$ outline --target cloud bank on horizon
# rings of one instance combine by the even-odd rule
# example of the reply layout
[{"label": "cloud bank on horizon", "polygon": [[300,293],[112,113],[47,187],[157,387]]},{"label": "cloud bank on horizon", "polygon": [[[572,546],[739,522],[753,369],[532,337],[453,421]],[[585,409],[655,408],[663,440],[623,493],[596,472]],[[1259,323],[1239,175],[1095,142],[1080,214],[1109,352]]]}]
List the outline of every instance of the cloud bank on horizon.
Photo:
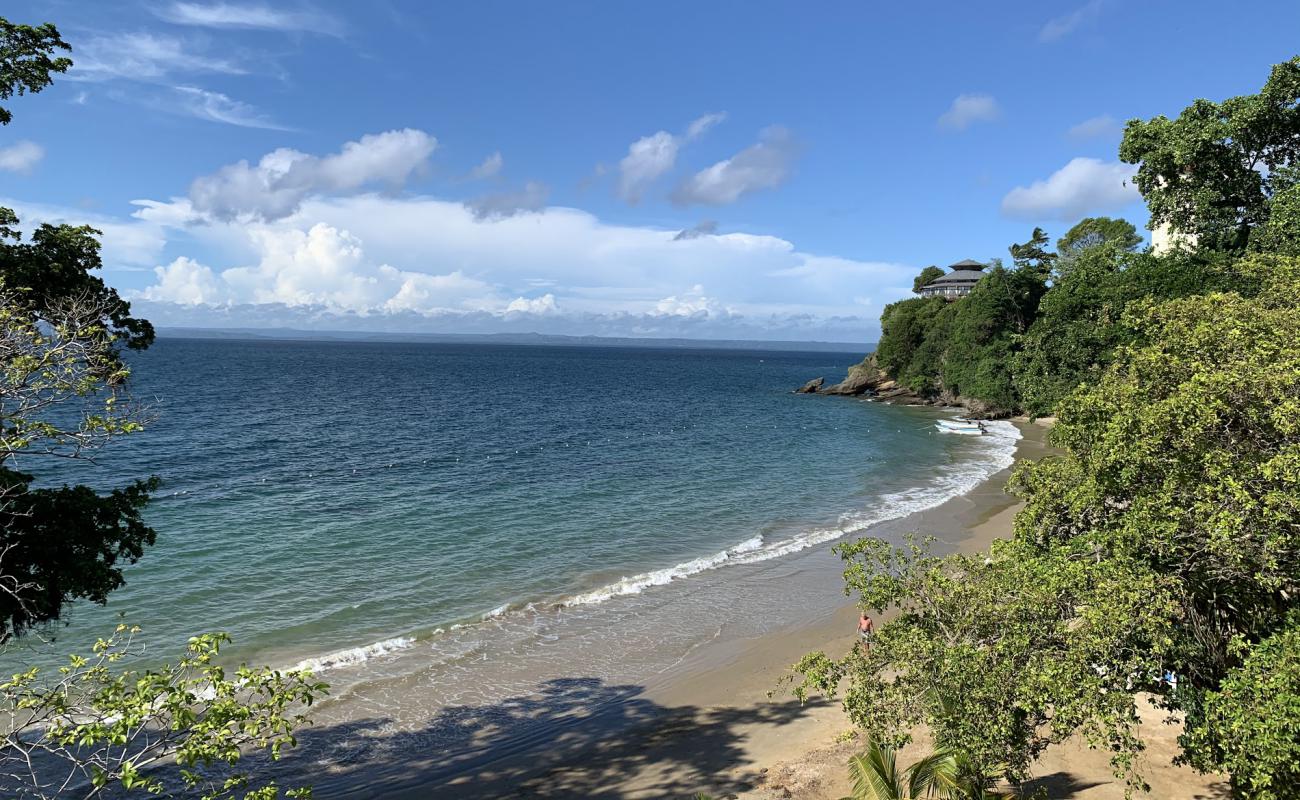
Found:
[{"label": "cloud bank on horizon", "polygon": [[[953,250],[917,237],[906,257],[870,257],[877,244],[865,231],[856,244],[818,242],[806,219],[845,213],[818,196],[831,180],[854,185],[861,194],[889,198],[895,188],[836,157],[810,166],[828,138],[778,95],[746,97],[760,107],[722,109],[716,98],[740,99],[733,88],[712,100],[677,102],[694,112],[662,120],[663,109],[623,113],[617,137],[602,130],[577,149],[597,154],[559,174],[544,169],[554,139],[537,145],[522,125],[515,140],[468,135],[451,122],[426,125],[399,103],[385,110],[382,126],[305,124],[302,104],[267,101],[294,97],[306,78],[291,67],[294,52],[364,50],[348,5],[177,1],[141,8],[137,25],[99,25],[78,41],[69,107],[122,106],[171,126],[191,125],[231,131],[235,145],[207,151],[159,139],[161,152],[205,164],[130,196],[134,211],[112,214],[90,197],[4,199],[29,225],[43,221],[90,223],[103,231],[105,261],[124,293],[159,324],[451,332],[531,331],[582,334],[873,341],[884,305],[909,295],[913,276],[926,264],[999,253]],[[1017,224],[1071,223],[1086,215],[1131,212],[1140,199],[1132,181],[1133,167],[1094,155],[1120,134],[1120,123],[1102,105],[1079,103],[1079,113],[1050,132],[1064,152],[1017,162],[1015,176],[978,178],[994,195],[978,199],[988,214]],[[917,109],[913,136],[933,137],[890,160],[903,163],[946,147],[959,155],[947,168],[979,162],[1025,118],[1025,96],[973,74],[919,102],[890,106]],[[0,146],[0,174],[35,180],[70,151],[27,131]],[[1055,49],[1087,36],[1109,9],[1092,0],[1034,26],[1039,44]],[[802,228],[773,222],[774,214],[808,201]],[[865,149],[847,153],[868,166],[890,153]],[[981,195],[953,178],[935,193]],[[280,94],[251,96],[243,90],[258,82]],[[852,231],[860,215],[838,227]]]}]

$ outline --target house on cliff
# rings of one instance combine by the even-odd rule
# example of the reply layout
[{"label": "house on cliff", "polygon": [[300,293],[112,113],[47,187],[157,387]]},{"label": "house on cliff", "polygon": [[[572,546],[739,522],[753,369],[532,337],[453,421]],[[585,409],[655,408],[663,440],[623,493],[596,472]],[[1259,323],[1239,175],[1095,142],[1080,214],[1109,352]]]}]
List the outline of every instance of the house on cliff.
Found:
[{"label": "house on cliff", "polygon": [[969,294],[976,284],[984,275],[983,271],[986,265],[970,259],[965,259],[949,266],[950,272],[934,280],[922,287],[920,292],[923,297],[940,297],[950,300],[958,299]]}]

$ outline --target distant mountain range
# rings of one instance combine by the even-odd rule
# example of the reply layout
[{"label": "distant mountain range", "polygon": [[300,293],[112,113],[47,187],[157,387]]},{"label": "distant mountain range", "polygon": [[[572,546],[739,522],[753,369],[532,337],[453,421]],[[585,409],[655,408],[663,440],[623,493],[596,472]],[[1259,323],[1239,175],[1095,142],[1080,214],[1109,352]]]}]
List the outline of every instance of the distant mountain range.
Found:
[{"label": "distant mountain range", "polygon": [[805,352],[828,352],[862,354],[874,350],[875,343],[861,343],[797,341],[711,340],[675,338],[647,338],[558,335],[532,333],[452,334],[342,331],[313,331],[271,327],[266,329],[159,327],[157,332],[160,338],[267,340],[296,341],[343,341],[366,342],[496,344],[532,346],[562,346],[676,349],[714,349]]}]

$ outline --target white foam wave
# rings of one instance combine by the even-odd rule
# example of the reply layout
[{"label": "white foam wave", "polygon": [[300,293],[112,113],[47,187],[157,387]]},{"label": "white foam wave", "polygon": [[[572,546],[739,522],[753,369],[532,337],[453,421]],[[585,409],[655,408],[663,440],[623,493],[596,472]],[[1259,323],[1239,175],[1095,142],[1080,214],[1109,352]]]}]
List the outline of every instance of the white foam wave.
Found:
[{"label": "white foam wave", "polygon": [[411,647],[415,642],[414,637],[396,637],[367,645],[339,651],[315,658],[305,659],[292,667],[291,671],[306,670],[318,673],[341,667],[356,665],[374,658]]},{"label": "white foam wave", "polygon": [[1021,437],[1020,431],[1009,422],[988,422],[986,434],[979,439],[980,452],[973,458],[940,475],[928,485],[901,492],[886,494],[869,510],[842,516],[837,526],[813,529],[788,539],[765,544],[761,536],[752,537],[729,549],[664,568],[628,577],[594,590],[570,597],[559,604],[568,607],[601,603],[615,597],[638,594],[649,588],[729,565],[756,563],[787,555],[840,538],[892,519],[900,518],[936,507],[971,490],[998,472],[1013,465],[1016,443]]}]

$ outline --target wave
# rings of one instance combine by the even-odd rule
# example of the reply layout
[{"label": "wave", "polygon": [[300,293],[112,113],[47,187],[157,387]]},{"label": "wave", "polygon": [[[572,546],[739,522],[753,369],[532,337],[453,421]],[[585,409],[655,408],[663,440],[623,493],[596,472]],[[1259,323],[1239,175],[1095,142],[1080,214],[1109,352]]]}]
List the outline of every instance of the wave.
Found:
[{"label": "wave", "polygon": [[302,660],[292,667],[290,671],[311,670],[314,674],[341,667],[361,664],[373,658],[409,648],[415,644],[416,639],[412,637],[395,637],[363,646],[346,649],[318,657]]},{"label": "wave", "polygon": [[842,516],[837,526],[812,529],[799,535],[767,544],[760,535],[712,555],[696,558],[665,568],[634,575],[561,601],[558,606],[571,607],[601,603],[615,597],[638,594],[649,588],[729,565],[750,564],[784,556],[858,532],[878,524],[930,509],[968,492],[998,472],[1013,465],[1016,442],[1022,437],[1016,426],[1006,422],[986,422],[987,432],[980,440],[982,453],[936,478],[930,485],[911,490],[883,495],[873,509]]}]

